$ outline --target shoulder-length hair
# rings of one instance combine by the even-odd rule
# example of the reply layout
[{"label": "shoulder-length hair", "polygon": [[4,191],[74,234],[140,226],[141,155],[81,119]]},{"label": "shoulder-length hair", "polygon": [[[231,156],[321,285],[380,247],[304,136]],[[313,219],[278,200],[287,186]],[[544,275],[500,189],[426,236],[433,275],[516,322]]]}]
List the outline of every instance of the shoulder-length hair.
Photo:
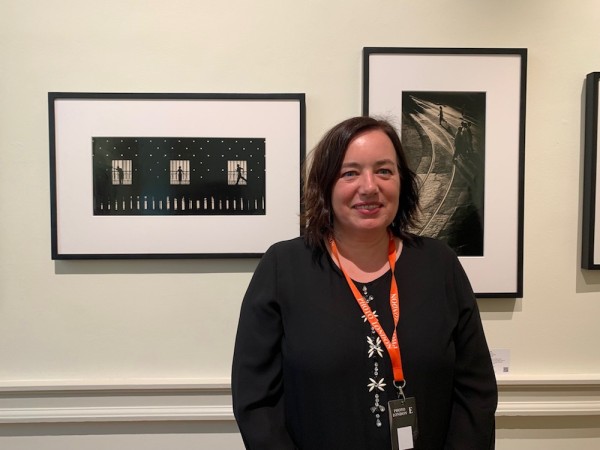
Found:
[{"label": "shoulder-length hair", "polygon": [[304,237],[309,246],[316,250],[326,250],[325,242],[333,232],[333,213],[331,197],[334,185],[338,179],[345,154],[350,143],[358,134],[372,130],[381,130],[387,135],[393,144],[396,153],[400,178],[400,194],[398,210],[392,223],[389,227],[390,231],[396,236],[406,240],[412,240],[408,229],[415,225],[418,206],[418,191],[415,174],[408,167],[405,154],[399,137],[394,127],[386,120],[365,116],[349,118],[338,124],[328,131],[312,151],[310,157],[310,167],[304,181],[303,203],[304,209],[303,217]]}]

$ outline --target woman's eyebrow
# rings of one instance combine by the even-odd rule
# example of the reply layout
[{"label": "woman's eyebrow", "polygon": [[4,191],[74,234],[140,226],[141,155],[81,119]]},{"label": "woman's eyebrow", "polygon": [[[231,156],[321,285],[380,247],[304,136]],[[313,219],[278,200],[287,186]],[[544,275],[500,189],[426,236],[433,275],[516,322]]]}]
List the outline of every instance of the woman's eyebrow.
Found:
[{"label": "woman's eyebrow", "polygon": [[[372,165],[379,166],[387,164],[396,165],[396,164],[393,160],[389,159],[385,159],[374,161],[376,162]],[[353,161],[350,161],[342,163],[342,167],[359,167],[363,165],[359,163]]]}]

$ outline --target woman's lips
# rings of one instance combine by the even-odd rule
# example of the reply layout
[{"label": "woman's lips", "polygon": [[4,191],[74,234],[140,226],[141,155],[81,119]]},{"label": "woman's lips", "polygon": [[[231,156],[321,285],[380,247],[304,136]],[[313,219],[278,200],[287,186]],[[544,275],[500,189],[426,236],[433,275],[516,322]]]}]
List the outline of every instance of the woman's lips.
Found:
[{"label": "woman's lips", "polygon": [[382,207],[382,203],[363,203],[355,205],[354,204],[353,208],[360,211],[369,212],[374,211]]}]

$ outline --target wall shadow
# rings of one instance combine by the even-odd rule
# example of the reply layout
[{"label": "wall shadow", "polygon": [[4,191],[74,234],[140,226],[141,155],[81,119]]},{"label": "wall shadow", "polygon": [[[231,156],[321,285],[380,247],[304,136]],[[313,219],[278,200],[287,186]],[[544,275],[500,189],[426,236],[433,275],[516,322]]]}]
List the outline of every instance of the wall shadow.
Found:
[{"label": "wall shadow", "polygon": [[55,260],[55,275],[90,274],[185,274],[192,273],[199,274],[222,273],[253,273],[259,261],[258,257],[243,259],[155,259],[145,260],[141,259],[121,260]]}]

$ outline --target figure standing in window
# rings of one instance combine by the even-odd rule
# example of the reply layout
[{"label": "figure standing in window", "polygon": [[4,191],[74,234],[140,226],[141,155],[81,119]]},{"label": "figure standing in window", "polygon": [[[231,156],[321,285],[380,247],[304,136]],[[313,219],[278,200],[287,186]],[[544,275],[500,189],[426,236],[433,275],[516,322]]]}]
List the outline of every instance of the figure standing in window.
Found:
[{"label": "figure standing in window", "polygon": [[236,167],[237,175],[237,179],[235,184],[237,185],[242,178],[247,184],[247,180],[242,174],[243,170],[239,164],[237,164],[237,169]]},{"label": "figure standing in window", "polygon": [[182,184],[183,175],[183,171],[181,167],[182,166],[179,166],[177,171],[178,183],[178,184]]},{"label": "figure standing in window", "polygon": [[124,177],[124,173],[123,169],[119,166],[118,167],[117,165],[116,170],[118,173],[118,178],[119,184],[123,184]]}]

